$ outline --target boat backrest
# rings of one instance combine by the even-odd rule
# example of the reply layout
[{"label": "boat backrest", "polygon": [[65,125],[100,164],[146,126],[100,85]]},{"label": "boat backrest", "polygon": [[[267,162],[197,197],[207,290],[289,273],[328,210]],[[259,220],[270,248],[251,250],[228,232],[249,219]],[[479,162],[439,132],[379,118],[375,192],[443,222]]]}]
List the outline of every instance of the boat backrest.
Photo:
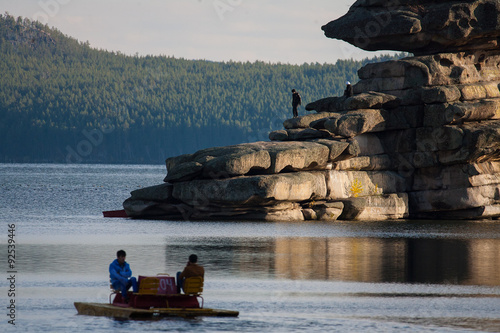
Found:
[{"label": "boat backrest", "polygon": [[185,294],[195,295],[200,294],[203,292],[203,283],[204,285],[203,277],[199,276],[195,277],[192,277],[186,278],[184,282],[183,289]]},{"label": "boat backrest", "polygon": [[138,294],[149,295],[157,295],[160,284],[160,280],[158,278],[154,277],[147,277],[145,278],[140,280]]}]

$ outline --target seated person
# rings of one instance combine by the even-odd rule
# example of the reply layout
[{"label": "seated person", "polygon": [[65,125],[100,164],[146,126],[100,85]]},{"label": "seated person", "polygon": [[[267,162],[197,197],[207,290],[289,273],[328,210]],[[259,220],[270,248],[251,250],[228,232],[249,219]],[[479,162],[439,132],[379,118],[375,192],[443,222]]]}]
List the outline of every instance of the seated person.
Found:
[{"label": "seated person", "polygon": [[197,255],[193,254],[192,253],[189,257],[189,261],[188,261],[186,266],[182,272],[183,273],[179,272],[177,274],[177,292],[180,293],[181,291],[181,287],[183,290],[184,281],[186,278],[200,276],[204,279],[204,268],[201,266],[197,264],[198,259]]},{"label": "seated person", "polygon": [[132,285],[133,291],[135,294],[138,290],[137,281],[135,277],[130,277],[132,276],[132,272],[129,265],[125,260],[126,254],[124,250],[119,250],[117,253],[117,258],[109,266],[109,270],[111,283],[114,289],[121,291],[122,299],[128,304],[128,299],[127,292]]},{"label": "seated person", "polygon": [[344,96],[347,97],[349,97],[353,96],[353,88],[350,82],[348,80],[346,83],[346,88],[344,92]]}]

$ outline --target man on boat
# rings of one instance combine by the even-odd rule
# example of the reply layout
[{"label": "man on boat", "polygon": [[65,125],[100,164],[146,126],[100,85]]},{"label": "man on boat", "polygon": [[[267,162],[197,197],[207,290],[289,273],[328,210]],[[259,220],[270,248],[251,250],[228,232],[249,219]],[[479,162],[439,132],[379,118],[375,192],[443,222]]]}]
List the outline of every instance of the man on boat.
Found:
[{"label": "man on boat", "polygon": [[122,297],[127,304],[128,302],[127,292],[132,285],[133,288],[133,292],[136,293],[138,292],[138,286],[136,278],[132,277],[132,272],[128,263],[125,261],[126,257],[126,252],[123,250],[119,250],[117,253],[117,258],[109,266],[110,280],[112,285],[115,290],[120,290]]},{"label": "man on boat", "polygon": [[179,272],[177,274],[177,292],[179,293],[181,292],[181,288],[183,288],[185,278],[201,276],[203,279],[204,277],[204,268],[201,266],[197,264],[198,258],[196,254],[191,254],[189,257],[189,261],[188,261],[186,266],[182,272],[183,273]]}]

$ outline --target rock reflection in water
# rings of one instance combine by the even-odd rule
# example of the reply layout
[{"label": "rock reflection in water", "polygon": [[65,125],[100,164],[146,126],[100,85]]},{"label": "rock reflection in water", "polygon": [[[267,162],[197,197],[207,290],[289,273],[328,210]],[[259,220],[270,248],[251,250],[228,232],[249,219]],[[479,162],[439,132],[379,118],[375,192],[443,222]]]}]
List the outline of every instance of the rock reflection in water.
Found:
[{"label": "rock reflection in water", "polygon": [[275,246],[276,258],[276,273],[281,277],[293,279],[317,279],[368,282],[398,282],[473,285],[500,285],[498,277],[500,272],[500,240],[492,239],[455,240],[451,239],[394,239],[372,238],[283,238],[276,240]]}]

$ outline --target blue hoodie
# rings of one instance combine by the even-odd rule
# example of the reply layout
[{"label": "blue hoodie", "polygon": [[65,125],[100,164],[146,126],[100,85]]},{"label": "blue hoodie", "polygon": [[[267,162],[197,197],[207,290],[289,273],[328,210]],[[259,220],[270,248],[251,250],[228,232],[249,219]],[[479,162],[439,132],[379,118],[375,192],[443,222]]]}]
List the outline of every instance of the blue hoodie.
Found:
[{"label": "blue hoodie", "polygon": [[110,264],[109,269],[111,282],[114,286],[114,283],[119,281],[122,284],[127,284],[128,280],[128,278],[132,276],[132,272],[128,263],[124,262],[123,266],[118,263],[118,259],[116,259]]}]

